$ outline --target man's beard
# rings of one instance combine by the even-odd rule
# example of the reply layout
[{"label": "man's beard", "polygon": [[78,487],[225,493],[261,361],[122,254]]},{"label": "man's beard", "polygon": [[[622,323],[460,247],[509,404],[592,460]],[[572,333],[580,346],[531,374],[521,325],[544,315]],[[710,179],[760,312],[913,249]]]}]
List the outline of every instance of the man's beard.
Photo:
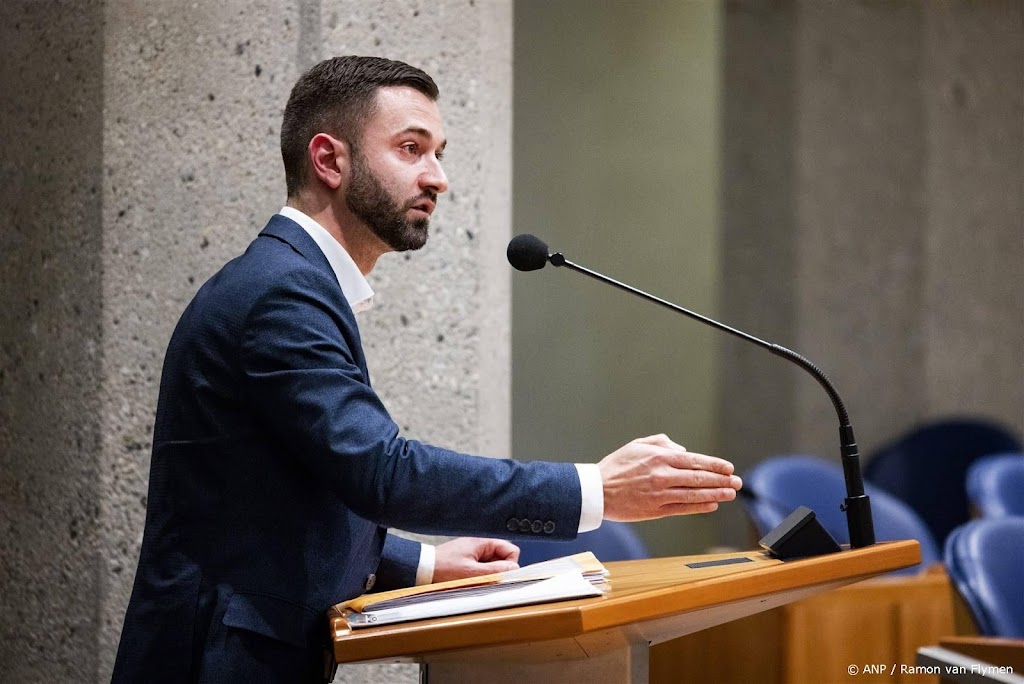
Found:
[{"label": "man's beard", "polygon": [[369,227],[373,233],[395,251],[417,250],[424,246],[428,237],[429,218],[407,219],[406,214],[409,209],[425,197],[435,201],[437,195],[428,191],[400,206],[369,168],[365,159],[359,151],[354,149],[351,156],[351,173],[349,186],[345,198],[348,209]]}]

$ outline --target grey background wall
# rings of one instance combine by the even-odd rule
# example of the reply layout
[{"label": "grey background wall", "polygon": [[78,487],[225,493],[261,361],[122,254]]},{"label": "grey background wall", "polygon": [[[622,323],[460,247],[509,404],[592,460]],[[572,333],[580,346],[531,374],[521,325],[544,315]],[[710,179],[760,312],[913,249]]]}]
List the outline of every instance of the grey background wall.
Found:
[{"label": "grey background wall", "polygon": [[[380,53],[422,65],[438,77],[449,136],[452,193],[440,209],[430,248],[416,255],[383,259],[373,277],[379,303],[361,321],[377,388],[408,435],[468,450],[544,457],[597,458],[635,434],[662,429],[747,467],[766,454],[787,451],[834,453],[833,418],[817,387],[793,368],[564,271],[511,276],[501,251],[511,232],[512,96],[515,63],[515,229],[537,232],[578,260],[804,352],[828,370],[845,396],[865,451],[925,418],[954,413],[982,414],[1019,428],[1024,422],[1024,229],[1024,7],[1018,2],[677,2],[514,3],[503,0],[242,2],[196,3],[13,0],[0,27],[0,222],[0,680],[14,682],[107,681],[140,541],[153,413],[163,351],[176,318],[193,292],[223,261],[238,253],[284,200],[276,133],[288,88],[304,67],[331,53]],[[746,542],[738,505],[713,516],[643,527],[658,552],[696,551],[715,542]],[[414,668],[343,670],[342,681],[416,681]],[[514,281],[514,339],[508,310]]]},{"label": "grey background wall", "polygon": [[[722,153],[722,316],[736,325],[805,354],[825,369],[843,395],[864,455],[920,422],[951,415],[981,416],[1002,423],[1019,434],[1024,426],[1024,67],[1024,4],[1013,1],[943,2],[728,2],[724,19]],[[744,468],[772,453],[811,453],[838,458],[836,417],[823,392],[810,377],[758,349],[725,339],[722,346],[720,428],[722,450]],[[738,511],[728,511],[718,519],[730,539],[741,540]]]},{"label": "grey background wall", "polygon": [[[541,235],[572,259],[804,354],[824,368],[844,396],[864,455],[921,422],[954,414],[986,417],[1019,432],[1024,424],[1024,73],[1024,4],[1017,2],[858,2],[539,2],[516,2],[514,229]],[[770,354],[571,273],[549,269],[513,277],[513,443],[517,456],[601,455],[635,434],[665,430],[690,448],[723,455],[743,471],[772,454],[810,453],[838,459],[837,422],[828,397],[810,376]],[[739,504],[710,516],[643,524],[641,530],[656,553],[700,552],[713,544],[748,545],[753,541]]]},{"label": "grey background wall", "polygon": [[[718,161],[720,6],[711,2],[651,2],[628,6],[615,0],[520,0],[515,7],[514,230],[537,234],[572,260],[709,315],[716,312],[719,284]],[[718,351],[721,341],[712,331],[575,273],[550,267],[534,273],[513,275],[513,447],[516,457],[597,460],[633,438],[664,432],[692,450],[717,454]],[[641,524],[652,551],[666,556],[702,549],[715,543],[714,519],[702,516]]]}]

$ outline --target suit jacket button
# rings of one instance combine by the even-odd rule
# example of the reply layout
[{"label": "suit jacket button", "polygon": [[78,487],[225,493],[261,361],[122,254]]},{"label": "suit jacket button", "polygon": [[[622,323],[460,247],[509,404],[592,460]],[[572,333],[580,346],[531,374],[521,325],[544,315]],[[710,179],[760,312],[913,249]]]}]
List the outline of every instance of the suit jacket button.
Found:
[{"label": "suit jacket button", "polygon": [[507,530],[511,532],[516,532],[519,528],[519,520],[513,517],[508,519],[506,526]]},{"label": "suit jacket button", "polygon": [[533,533],[538,534],[542,532],[544,526],[541,520],[535,520],[532,524],[531,529]]},{"label": "suit jacket button", "polygon": [[529,520],[524,519],[519,522],[519,531],[525,533],[531,531],[531,524]]},{"label": "suit jacket button", "polygon": [[365,585],[365,590],[370,591],[376,583],[376,575],[372,573],[368,575]]},{"label": "suit jacket button", "polygon": [[547,521],[543,526],[543,532],[548,535],[552,534],[555,530],[555,523],[552,521]]}]

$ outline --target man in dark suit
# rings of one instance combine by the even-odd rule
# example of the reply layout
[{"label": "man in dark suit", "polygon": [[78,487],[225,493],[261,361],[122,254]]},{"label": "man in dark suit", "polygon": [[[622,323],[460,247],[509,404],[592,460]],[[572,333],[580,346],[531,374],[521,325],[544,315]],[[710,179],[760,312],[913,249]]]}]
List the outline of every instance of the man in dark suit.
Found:
[{"label": "man in dark suit", "polygon": [[727,461],[686,451],[663,435],[635,440],[595,464],[527,463],[470,456],[404,439],[371,387],[354,312],[366,308],[372,293],[365,278],[381,254],[423,247],[436,200],[449,186],[440,162],[446,144],[433,81],[419,69],[380,58],[343,57],[315,65],[294,87],[285,112],[281,135],[289,201],[245,251],[204,284],[179,320],[166,353],[156,417],[145,536],[114,672],[116,682],[322,682],[328,606],[368,591],[515,568],[519,550],[508,541],[463,537],[434,548],[387,534],[388,526],[427,534],[571,538],[606,519],[635,520],[713,510],[741,486]]}]

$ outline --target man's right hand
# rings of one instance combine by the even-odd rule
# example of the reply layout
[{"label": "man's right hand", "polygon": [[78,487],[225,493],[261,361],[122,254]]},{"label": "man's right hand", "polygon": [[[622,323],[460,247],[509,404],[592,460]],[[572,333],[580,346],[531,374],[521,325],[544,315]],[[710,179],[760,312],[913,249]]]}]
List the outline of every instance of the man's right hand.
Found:
[{"label": "man's right hand", "polygon": [[719,502],[733,500],[742,485],[741,479],[733,474],[734,464],[720,458],[689,452],[663,434],[632,441],[603,459],[598,465],[602,477],[604,497],[604,519],[625,522],[716,511]]}]

